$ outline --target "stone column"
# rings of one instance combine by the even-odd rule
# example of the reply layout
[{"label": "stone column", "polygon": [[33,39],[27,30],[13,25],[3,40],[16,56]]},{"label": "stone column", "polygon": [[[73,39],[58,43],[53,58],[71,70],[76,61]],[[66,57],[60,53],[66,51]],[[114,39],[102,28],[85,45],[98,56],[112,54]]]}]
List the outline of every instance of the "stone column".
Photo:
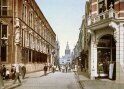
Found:
[{"label": "stone column", "polygon": [[97,48],[95,35],[96,35],[92,30],[91,33],[91,79],[95,79],[96,76],[97,78]]},{"label": "stone column", "polygon": [[95,42],[91,42],[91,79],[95,79],[96,76],[97,78],[97,46]]},{"label": "stone column", "polygon": [[116,42],[117,40],[116,45],[116,82],[120,83],[124,83],[124,28],[123,24],[120,24],[119,27],[118,31],[117,29],[116,38]]}]

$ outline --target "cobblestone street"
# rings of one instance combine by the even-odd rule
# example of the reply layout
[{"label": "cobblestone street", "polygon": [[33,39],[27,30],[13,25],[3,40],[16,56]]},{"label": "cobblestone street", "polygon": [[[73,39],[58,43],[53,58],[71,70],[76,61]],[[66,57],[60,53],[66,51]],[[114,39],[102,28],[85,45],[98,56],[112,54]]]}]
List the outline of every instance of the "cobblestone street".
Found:
[{"label": "cobblestone street", "polygon": [[67,73],[56,72],[54,73],[50,73],[46,76],[44,76],[40,75],[44,72],[35,72],[37,73],[28,74],[26,79],[22,81],[22,85],[14,89],[80,89],[78,83],[76,82],[75,75],[73,72]]}]

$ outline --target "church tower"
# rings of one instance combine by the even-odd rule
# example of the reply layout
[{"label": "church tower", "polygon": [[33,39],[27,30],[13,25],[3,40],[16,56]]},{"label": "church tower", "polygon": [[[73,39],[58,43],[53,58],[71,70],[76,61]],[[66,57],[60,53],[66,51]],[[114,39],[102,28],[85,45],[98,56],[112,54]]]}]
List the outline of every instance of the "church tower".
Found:
[{"label": "church tower", "polygon": [[65,51],[65,55],[70,55],[70,51],[68,43],[68,41],[66,47]]}]

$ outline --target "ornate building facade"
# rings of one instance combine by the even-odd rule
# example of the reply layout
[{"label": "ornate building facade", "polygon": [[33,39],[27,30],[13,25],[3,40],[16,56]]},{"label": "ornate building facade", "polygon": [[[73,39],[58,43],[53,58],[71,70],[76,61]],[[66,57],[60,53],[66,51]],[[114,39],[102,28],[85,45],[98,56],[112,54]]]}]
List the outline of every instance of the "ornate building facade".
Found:
[{"label": "ornate building facade", "polygon": [[81,57],[81,60],[85,68],[87,68],[87,71],[91,79],[100,78],[107,78],[113,80],[114,80],[119,83],[124,83],[124,40],[124,1],[122,0],[90,0],[86,2],[85,11],[85,17],[82,22],[79,35],[79,38],[75,47],[74,53],[75,57],[75,59],[79,60]]},{"label": "ornate building facade", "polygon": [[88,12],[87,25],[87,33],[88,31],[90,36],[86,36],[89,38],[87,38],[89,42],[88,56],[89,60],[89,72],[91,79],[94,79],[96,77],[107,77],[110,79],[116,80],[116,82],[124,82],[124,76],[123,78],[124,72],[124,8],[121,7],[124,7],[124,1],[122,0],[89,0],[89,6],[86,8]]},{"label": "ornate building facade", "polygon": [[5,65],[10,66],[17,63],[25,64],[28,70],[28,71],[32,71],[41,70],[43,65],[43,63],[54,63],[54,57],[52,54],[52,50],[55,50],[55,46],[56,36],[55,32],[53,30],[46,19],[39,7],[35,1],[36,0],[0,0],[0,35],[1,39],[0,44],[1,44],[0,51],[0,62],[3,64],[7,64]]}]

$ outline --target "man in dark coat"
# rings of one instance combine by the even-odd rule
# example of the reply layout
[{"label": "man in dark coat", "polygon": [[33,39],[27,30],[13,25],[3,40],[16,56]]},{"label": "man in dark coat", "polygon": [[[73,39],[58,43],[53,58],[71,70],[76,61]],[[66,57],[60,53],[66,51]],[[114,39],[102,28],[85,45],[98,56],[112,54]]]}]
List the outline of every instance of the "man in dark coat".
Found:
[{"label": "man in dark coat", "polygon": [[26,78],[25,77],[26,71],[26,67],[24,66],[23,65],[21,71],[22,69],[22,79]]},{"label": "man in dark coat", "polygon": [[2,71],[3,73],[2,74],[4,80],[6,76],[6,68],[4,64],[3,67]]},{"label": "man in dark coat", "polygon": [[44,74],[46,77],[47,73],[47,65],[45,63],[44,68]]}]

